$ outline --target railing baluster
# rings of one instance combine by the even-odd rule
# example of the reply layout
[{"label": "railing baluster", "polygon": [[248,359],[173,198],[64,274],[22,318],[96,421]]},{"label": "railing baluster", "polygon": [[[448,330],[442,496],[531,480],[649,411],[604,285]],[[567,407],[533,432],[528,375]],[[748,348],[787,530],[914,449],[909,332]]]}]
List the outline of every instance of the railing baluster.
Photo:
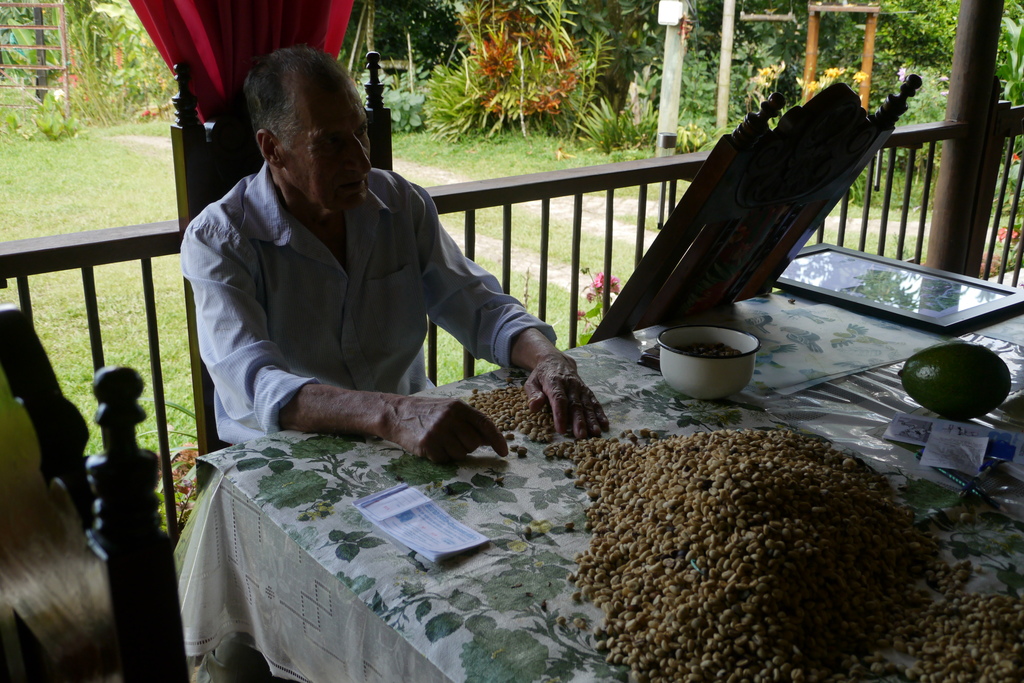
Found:
[{"label": "railing baluster", "polygon": [[869,228],[869,214],[871,201],[872,187],[872,178],[874,174],[874,168],[877,157],[873,156],[868,166],[864,198],[863,210],[861,224],[861,230],[857,250],[861,252],[865,252],[867,235]]},{"label": "railing baluster", "polygon": [[18,276],[16,279],[18,289],[20,309],[28,320],[30,324],[34,324],[32,314],[32,304],[28,279],[26,276]]},{"label": "railing baluster", "polygon": [[902,200],[901,215],[898,237],[897,252],[896,258],[903,261],[907,225],[909,213],[909,206],[911,199],[911,194],[912,182],[916,157],[916,148],[910,148],[908,151],[908,156],[905,173],[904,188]]},{"label": "railing baluster", "polygon": [[538,317],[542,320],[546,320],[548,281],[548,268],[550,233],[550,198],[544,198],[541,203],[540,263],[538,293]]},{"label": "railing baluster", "polygon": [[91,353],[93,361],[94,372],[105,366],[101,330],[98,312],[94,273],[93,267],[88,266],[81,269],[84,293]]},{"label": "railing baluster", "polygon": [[[1008,265],[1010,248],[1012,241],[1012,232],[1016,222],[1021,191],[1021,184],[1024,180],[1024,163],[1019,163],[1015,191],[1012,197],[1010,213],[1007,224],[1007,230],[998,282],[1003,285]],[[1021,258],[1021,250],[1018,245],[1012,285],[1017,287]],[[1014,138],[1010,139],[1010,150],[1012,154]]]},{"label": "railing baluster", "polygon": [[437,378],[438,366],[437,325],[431,321],[428,325],[427,344],[427,375],[430,382],[436,386],[438,382]]},{"label": "railing baluster", "polygon": [[848,189],[844,194],[841,200],[840,208],[839,225],[837,231],[837,235],[836,242],[837,246],[844,246],[846,229],[848,220],[848,212],[849,206],[850,192]]},{"label": "railing baluster", "polygon": [[155,293],[153,280],[152,261],[149,257],[140,259],[149,351],[155,422],[157,427],[160,467],[168,534],[173,545],[177,543],[178,535],[177,517],[165,398],[158,330]]},{"label": "railing baluster", "polygon": [[636,237],[634,259],[634,269],[642,259],[645,249],[646,209],[648,185],[645,183],[639,186],[638,208],[637,219]]},{"label": "railing baluster", "polygon": [[511,204],[505,204],[502,208],[502,283],[503,291],[508,295],[511,291],[511,285],[510,281],[511,277],[512,229],[512,208]]},{"label": "railing baluster", "polygon": [[614,237],[614,190],[609,188],[606,193],[604,247],[604,258],[603,262],[604,282],[602,297],[602,311],[607,311],[611,303],[611,286]]},{"label": "railing baluster", "polygon": [[576,346],[578,331],[578,309],[580,262],[580,247],[582,228],[582,209],[583,195],[578,193],[574,197],[572,232],[571,267],[569,301],[569,336],[568,345],[570,349]]},{"label": "railing baluster", "polygon": [[[467,210],[465,214],[464,224],[465,254],[470,260],[475,260],[476,223],[475,218],[476,217],[475,210]],[[463,351],[463,378],[471,377],[475,375],[475,360],[471,353],[464,346]]]},{"label": "railing baluster", "polygon": [[920,215],[915,250],[915,258],[914,262],[918,264],[922,263],[924,235],[927,222],[928,208],[936,148],[937,143],[933,141],[929,143],[929,150],[927,160],[925,167],[925,174],[923,184]]},{"label": "railing baluster", "polygon": [[665,205],[667,198],[667,184],[665,180],[660,183],[658,207],[658,215],[657,230],[660,231],[663,227],[666,213],[665,209]]},{"label": "railing baluster", "polygon": [[[1009,180],[1013,149],[1013,139],[1011,138],[1005,145],[1004,159],[1002,164],[1003,168],[1000,179],[998,196],[992,216],[992,226],[980,274],[987,279],[991,273],[991,267],[995,252],[998,231],[1002,213],[1005,204],[1006,190]],[[999,277],[1000,284],[1004,268],[1000,268]]]},{"label": "railing baluster", "polygon": [[896,153],[896,148],[894,147],[889,149],[885,186],[883,197],[883,204],[879,228],[878,241],[876,253],[881,256],[885,255],[886,240],[887,234],[888,215],[891,205],[892,186],[893,186],[896,161],[895,157]]}]

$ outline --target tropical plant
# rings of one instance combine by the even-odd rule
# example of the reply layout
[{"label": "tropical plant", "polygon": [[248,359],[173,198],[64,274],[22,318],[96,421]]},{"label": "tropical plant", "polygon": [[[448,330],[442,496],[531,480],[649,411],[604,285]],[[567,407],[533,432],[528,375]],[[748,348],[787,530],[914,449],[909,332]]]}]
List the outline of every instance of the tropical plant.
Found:
[{"label": "tropical plant", "polygon": [[485,130],[492,134],[503,128],[519,130],[525,137],[531,128],[566,133],[574,129],[576,120],[589,103],[602,61],[603,42],[599,40],[588,53],[568,34],[569,19],[562,0],[547,0],[535,8],[517,0],[475,0],[460,14],[461,36],[469,48],[460,65],[435,67],[428,100],[428,122],[435,135],[449,139],[471,130]]},{"label": "tropical plant", "polygon": [[[455,52],[458,30],[456,3],[451,0],[388,0],[382,3],[378,0],[375,4],[374,38],[376,50],[388,59],[404,59],[411,50],[416,66],[429,73],[437,64],[449,62]],[[353,6],[353,15],[357,16],[357,6]]]},{"label": "tropical plant", "polygon": [[106,125],[137,119],[144,112],[169,114],[175,84],[172,76],[127,0],[98,3],[83,2],[68,6],[68,31],[71,48],[71,77],[73,84],[69,90],[73,111],[90,123]]},{"label": "tropical plant", "polygon": [[75,117],[65,115],[63,100],[65,96],[62,90],[48,91],[33,118],[36,127],[46,138],[53,141],[75,137],[81,128],[81,125]]},{"label": "tropical plant", "polygon": [[[1015,105],[1024,103],[1024,23],[1007,16],[1002,19],[1003,28],[1002,43],[1005,60],[998,66],[997,75],[1003,83],[1003,97]],[[1018,13],[1021,7],[1017,5]]]},{"label": "tropical plant", "polygon": [[758,69],[757,74],[749,78],[746,102],[746,108],[747,112],[758,111],[762,102],[778,89],[778,83],[781,76],[786,69],[786,64],[782,62]]},{"label": "tropical plant", "polygon": [[908,106],[908,110],[900,119],[900,125],[935,122],[945,120],[945,116],[949,84],[949,77],[930,67],[910,65],[901,65],[895,74],[895,78],[879,73],[875,82],[880,91],[885,93],[896,92],[899,86],[909,74],[917,74],[922,78],[922,84]]},{"label": "tropical plant", "polygon": [[663,53],[665,28],[656,24],[658,0],[566,0],[565,5],[573,20],[567,27],[570,35],[584,46],[584,52],[600,52],[604,57],[596,73],[596,92],[609,101],[612,108],[616,110],[625,107],[629,84],[636,73],[660,60]]},{"label": "tropical plant", "polygon": [[[488,129],[491,125],[489,112],[480,105],[483,93],[476,80],[469,59],[463,58],[458,64],[451,66],[437,65],[433,72],[429,94],[425,105],[428,128],[436,138],[454,140],[466,135]],[[489,132],[493,133],[500,126],[500,122]]]}]

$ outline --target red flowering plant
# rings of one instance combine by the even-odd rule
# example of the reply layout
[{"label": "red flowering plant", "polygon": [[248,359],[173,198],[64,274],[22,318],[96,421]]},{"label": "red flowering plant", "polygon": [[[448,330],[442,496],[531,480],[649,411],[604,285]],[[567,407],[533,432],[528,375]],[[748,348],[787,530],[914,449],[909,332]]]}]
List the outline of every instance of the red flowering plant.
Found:
[{"label": "red flowering plant", "polygon": [[[581,309],[577,311],[577,320],[583,322],[584,328],[579,337],[579,345],[586,344],[592,336],[604,314],[604,296],[605,288],[609,288],[610,294],[609,302],[613,301],[621,288],[620,278],[613,276],[606,276],[604,272],[598,271],[592,278],[592,282],[584,288],[583,292],[588,303],[593,304],[591,308],[585,311]],[[588,269],[584,269],[583,273],[589,273]]]},{"label": "red flowering plant", "polygon": [[604,67],[605,41],[598,40],[594,47],[588,48],[570,35],[571,15],[563,0],[547,0],[536,3],[524,3],[513,0],[474,0],[467,3],[459,18],[461,26],[460,40],[468,47],[464,63],[456,67],[438,67],[432,77],[427,109],[431,127],[439,137],[455,139],[469,130],[489,129],[491,134],[505,128],[518,128],[525,137],[530,129],[574,131],[576,118],[590,100],[596,86],[597,76]]},{"label": "red flowering plant", "polygon": [[[998,229],[991,260],[986,259],[983,263],[981,278],[994,278],[1004,272],[1004,255],[1005,257],[1005,269],[1014,269],[1020,240],[1020,230],[1016,229],[1011,230],[1004,225]],[[984,272],[986,262],[988,266],[988,273]]]}]

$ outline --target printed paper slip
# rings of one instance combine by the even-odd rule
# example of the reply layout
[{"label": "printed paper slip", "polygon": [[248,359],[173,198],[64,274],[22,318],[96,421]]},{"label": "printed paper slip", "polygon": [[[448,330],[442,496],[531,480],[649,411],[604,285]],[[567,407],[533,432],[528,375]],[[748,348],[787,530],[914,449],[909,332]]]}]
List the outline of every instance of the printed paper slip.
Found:
[{"label": "printed paper slip", "polygon": [[1024,465],[1024,433],[998,430],[971,423],[958,422],[925,416],[897,413],[887,428],[884,438],[923,446],[921,465],[936,467],[945,467],[968,473],[976,473],[986,458],[993,458]]},{"label": "printed paper slip", "polygon": [[395,540],[430,560],[435,562],[488,542],[488,538],[460,523],[445,512],[427,496],[405,484],[400,485],[354,501],[353,505],[369,520]]}]

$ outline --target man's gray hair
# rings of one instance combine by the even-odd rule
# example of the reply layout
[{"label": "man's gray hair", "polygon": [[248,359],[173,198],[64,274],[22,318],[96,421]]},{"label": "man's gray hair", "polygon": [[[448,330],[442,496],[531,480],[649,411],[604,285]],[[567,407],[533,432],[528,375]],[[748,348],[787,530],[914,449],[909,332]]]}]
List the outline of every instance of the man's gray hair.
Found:
[{"label": "man's gray hair", "polygon": [[348,88],[359,99],[354,83],[347,71],[337,60],[327,53],[306,45],[298,45],[277,50],[272,53],[257,58],[244,83],[244,92],[254,132],[263,129],[267,129],[288,145],[298,131],[299,125],[294,112],[295,83],[303,80],[329,92],[336,93]]}]

